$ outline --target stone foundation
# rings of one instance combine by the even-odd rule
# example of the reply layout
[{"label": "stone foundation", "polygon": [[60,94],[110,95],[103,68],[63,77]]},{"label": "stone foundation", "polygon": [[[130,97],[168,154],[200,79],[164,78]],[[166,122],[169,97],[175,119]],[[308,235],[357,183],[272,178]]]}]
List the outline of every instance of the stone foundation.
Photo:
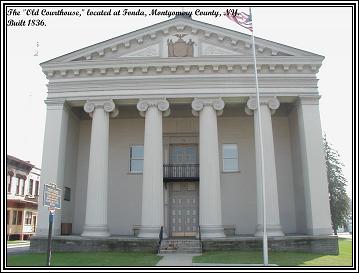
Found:
[{"label": "stone foundation", "polygon": [[[280,237],[268,237],[268,249],[271,251],[296,251],[318,253],[339,255],[338,239],[337,236],[284,236]],[[262,249],[262,238],[258,237],[246,237],[237,236],[233,237],[229,237],[218,239],[203,239],[202,241],[203,251],[222,250],[258,250]]]},{"label": "stone foundation", "polygon": [[[159,239],[151,239],[123,236],[104,238],[95,238],[76,236],[53,236],[52,251],[64,251],[145,251],[156,252]],[[339,252],[337,236],[285,236],[281,237],[268,237],[268,249],[271,251],[297,251],[338,255]],[[262,250],[262,238],[254,237],[232,236],[232,237],[209,239],[202,239],[203,251],[238,250]],[[30,251],[35,252],[46,252],[47,248],[47,237],[41,236],[35,236],[31,238]]]},{"label": "stone foundation", "polygon": [[[146,239],[130,237],[117,237],[99,238],[95,238],[76,236],[54,236],[52,240],[52,251],[56,252],[89,251],[147,251],[151,252],[156,251],[158,244],[159,239]],[[39,236],[35,236],[31,239],[30,246],[30,252],[47,252],[47,237]]]}]

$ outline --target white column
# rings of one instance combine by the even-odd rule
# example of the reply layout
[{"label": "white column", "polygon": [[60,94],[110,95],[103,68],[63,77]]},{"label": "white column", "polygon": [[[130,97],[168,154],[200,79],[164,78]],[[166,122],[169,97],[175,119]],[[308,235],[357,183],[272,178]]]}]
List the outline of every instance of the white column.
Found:
[{"label": "white column", "polygon": [[108,230],[107,219],[108,195],[108,156],[109,134],[109,113],[112,112],[114,116],[118,113],[112,100],[92,100],[85,103],[84,110],[92,116],[91,140],[90,149],[87,190],[86,211],[85,224],[83,232],[81,236],[93,236],[102,237],[111,236]]},{"label": "white column", "polygon": [[280,222],[278,199],[277,178],[276,172],[275,155],[274,147],[271,115],[274,114],[275,110],[279,108],[280,103],[276,97],[260,97],[261,117],[259,117],[257,109],[257,101],[255,97],[251,97],[247,102],[246,112],[249,114],[254,114],[255,139],[256,155],[256,163],[257,211],[257,226],[255,236],[263,236],[263,213],[262,190],[261,159],[259,128],[259,118],[261,118],[263,142],[264,170],[266,194],[266,212],[267,234],[269,236],[284,236]]},{"label": "white column", "polygon": [[325,235],[332,234],[329,198],[327,177],[324,152],[323,140],[319,109],[319,100],[320,96],[301,96],[297,102],[298,123],[303,176],[304,191],[305,195],[307,229],[307,233],[311,235]]},{"label": "white column", "polygon": [[159,238],[160,227],[164,225],[163,183],[163,166],[162,123],[162,112],[169,113],[169,104],[167,100],[163,99],[159,99],[157,100],[140,100],[137,105],[137,109],[139,110],[141,115],[145,117],[144,148],[143,180],[142,191],[142,204],[141,225],[138,237],[151,238]]},{"label": "white column", "polygon": [[197,99],[197,98],[192,101],[192,113],[197,116],[199,111],[200,140],[200,173],[199,202],[199,221],[202,238],[212,238],[225,237],[224,231],[222,223],[221,206],[220,175],[219,162],[218,139],[217,116],[221,114],[225,104],[221,98]]},{"label": "white column", "polygon": [[[58,188],[63,188],[66,144],[68,121],[68,108],[65,103],[65,100],[46,100],[47,108],[45,131],[42,157],[41,178],[41,185],[51,183],[56,183]],[[48,208],[43,206],[42,198],[43,196],[43,186],[39,186],[38,218],[36,235],[43,236],[47,236],[48,232],[48,223],[49,215]],[[53,235],[60,235],[61,231],[61,210],[56,210],[54,218],[53,231]]]}]

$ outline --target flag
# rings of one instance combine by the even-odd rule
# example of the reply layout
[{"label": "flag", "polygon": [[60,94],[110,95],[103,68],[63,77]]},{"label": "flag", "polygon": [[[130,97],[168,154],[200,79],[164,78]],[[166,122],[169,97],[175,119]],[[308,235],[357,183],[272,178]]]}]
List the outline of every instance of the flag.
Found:
[{"label": "flag", "polygon": [[229,9],[228,8],[224,15],[228,17],[231,20],[243,27],[253,32],[252,22],[252,18],[251,14],[252,13],[248,14],[244,12],[237,12],[237,10]]}]

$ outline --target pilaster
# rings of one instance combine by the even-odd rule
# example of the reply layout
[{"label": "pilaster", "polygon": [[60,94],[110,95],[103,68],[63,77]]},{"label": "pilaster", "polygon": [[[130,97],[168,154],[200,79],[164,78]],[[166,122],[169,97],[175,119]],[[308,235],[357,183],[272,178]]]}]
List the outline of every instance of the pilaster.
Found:
[{"label": "pilaster", "polygon": [[325,161],[324,150],[319,108],[319,100],[320,96],[300,96],[297,101],[296,105],[297,109],[300,147],[302,166],[305,202],[306,206],[306,211],[307,233],[310,235],[325,235],[332,234],[330,210],[327,175]]},{"label": "pilaster", "polygon": [[[59,188],[63,188],[64,179],[66,142],[68,126],[69,109],[65,100],[58,100],[46,100],[47,108],[45,129],[42,160],[41,173],[41,178],[42,184],[55,183]],[[43,191],[43,187],[39,187],[39,194],[38,219],[36,234],[37,235],[43,236],[48,234],[48,217],[49,213],[48,208],[43,206],[42,201]],[[56,210],[54,217],[53,230],[53,235],[60,235],[61,231],[61,210]]]}]

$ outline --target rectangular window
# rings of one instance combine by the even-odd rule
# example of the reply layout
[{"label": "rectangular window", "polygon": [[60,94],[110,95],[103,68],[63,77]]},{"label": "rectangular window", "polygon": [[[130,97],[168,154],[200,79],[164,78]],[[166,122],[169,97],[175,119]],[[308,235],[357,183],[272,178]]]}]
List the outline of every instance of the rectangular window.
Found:
[{"label": "rectangular window", "polygon": [[25,216],[25,225],[31,225],[32,216],[32,212],[28,211],[26,211]]},{"label": "rectangular window", "polygon": [[131,146],[130,149],[130,172],[133,173],[142,173],[143,171],[143,165],[144,151],[144,147],[142,146]]},{"label": "rectangular window", "polygon": [[30,179],[29,184],[28,196],[29,195],[33,195],[33,179]]},{"label": "rectangular window", "polygon": [[8,226],[10,222],[10,221],[9,217],[10,219],[10,210],[7,210],[6,218],[7,220],[6,221]]},{"label": "rectangular window", "polygon": [[21,195],[24,196],[25,190],[25,184],[26,180],[24,179],[22,179],[22,188]]},{"label": "rectangular window", "polygon": [[39,181],[36,181],[35,188],[35,196],[38,196],[39,194]]},{"label": "rectangular window", "polygon": [[238,151],[237,144],[224,144],[222,145],[223,151],[222,149],[223,155],[223,171],[226,172],[238,171],[239,170],[238,157]]},{"label": "rectangular window", "polygon": [[65,201],[70,201],[71,197],[71,188],[67,187],[65,187],[64,198]]},{"label": "rectangular window", "polygon": [[20,179],[21,178],[17,177],[16,188],[16,195],[19,195],[20,191]]},{"label": "rectangular window", "polygon": [[10,193],[11,193],[12,180],[12,176],[8,175],[8,179],[7,192]]},{"label": "rectangular window", "polygon": [[17,225],[22,225],[22,219],[23,215],[22,211],[18,211],[17,220]]},{"label": "rectangular window", "polygon": [[17,223],[17,211],[15,210],[12,211],[12,217],[13,215],[12,220],[12,225],[16,225]]}]

